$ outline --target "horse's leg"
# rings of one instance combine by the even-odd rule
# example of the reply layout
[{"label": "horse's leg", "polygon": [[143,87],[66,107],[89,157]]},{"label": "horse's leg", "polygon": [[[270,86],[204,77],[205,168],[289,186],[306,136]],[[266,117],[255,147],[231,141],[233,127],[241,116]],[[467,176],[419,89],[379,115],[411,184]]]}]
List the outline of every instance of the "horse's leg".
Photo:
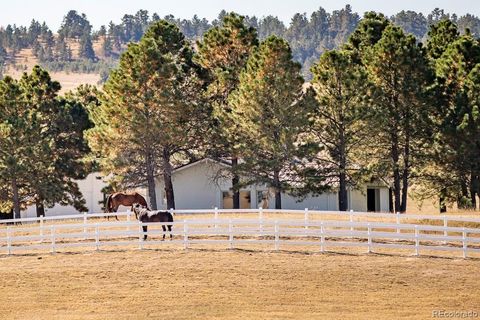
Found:
[{"label": "horse's leg", "polygon": [[171,228],[172,230],[172,225],[168,225],[168,227],[170,235],[170,240],[172,240],[173,236],[172,235]]},{"label": "horse's leg", "polygon": [[143,230],[144,234],[145,232],[144,236],[144,240],[148,239],[147,238],[147,233],[146,235],[147,230],[147,226],[142,226]]},{"label": "horse's leg", "polygon": [[[119,207],[118,205],[115,209],[114,207],[114,209],[115,214],[118,210],[118,206]],[[119,221],[118,217],[119,216],[115,215],[116,220]]]},{"label": "horse's leg", "polygon": [[161,240],[165,240],[166,229],[165,225],[162,225],[163,233],[163,239]]}]

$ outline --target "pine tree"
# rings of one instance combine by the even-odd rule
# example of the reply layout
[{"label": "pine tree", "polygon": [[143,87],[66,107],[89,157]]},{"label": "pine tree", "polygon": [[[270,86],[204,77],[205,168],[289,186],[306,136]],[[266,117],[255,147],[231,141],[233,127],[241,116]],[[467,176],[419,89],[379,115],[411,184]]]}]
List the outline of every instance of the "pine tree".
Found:
[{"label": "pine tree", "polygon": [[165,183],[165,190],[168,208],[175,208],[172,178],[172,171],[176,161],[183,160],[181,153],[192,152],[197,148],[197,141],[203,136],[199,131],[206,127],[202,119],[209,116],[201,97],[202,83],[197,74],[199,68],[192,61],[192,49],[177,27],[165,21],[161,20],[153,24],[138,43],[130,45],[121,57],[119,66],[113,70],[104,87],[104,95],[100,106],[90,112],[96,126],[88,134],[91,148],[99,155],[103,171],[116,174],[124,186],[147,185],[150,204],[153,209],[157,209],[157,198],[155,188],[155,177],[161,174]]},{"label": "pine tree", "polygon": [[457,27],[452,21],[448,19],[444,19],[437,23],[430,26],[430,30],[428,31],[427,50],[429,57],[434,60],[438,59],[452,42],[453,42],[458,38],[459,34]]},{"label": "pine tree", "polygon": [[258,44],[257,35],[255,29],[246,26],[243,17],[234,13],[226,14],[221,13],[222,19],[221,26],[216,26],[208,31],[203,37],[202,41],[197,43],[198,53],[195,58],[198,63],[208,71],[211,80],[207,94],[212,102],[214,110],[214,121],[217,125],[213,127],[212,142],[213,156],[230,158],[232,162],[233,207],[237,209],[240,207],[239,186],[239,177],[234,174],[238,159],[235,148],[235,133],[228,130],[231,126],[230,112],[231,108],[228,102],[230,93],[237,88],[239,81],[239,76],[244,67],[251,52]]},{"label": "pine tree", "polygon": [[72,52],[70,48],[67,44],[64,37],[60,35],[57,40],[55,48],[55,56],[57,61],[71,61],[72,59]]},{"label": "pine tree", "polygon": [[313,145],[311,158],[315,164],[310,174],[314,179],[309,185],[315,189],[324,187],[325,182],[320,177],[329,177],[328,183],[338,185],[339,195],[339,210],[344,211],[348,210],[347,195],[347,187],[355,187],[361,178],[360,165],[356,157],[367,144],[369,133],[366,124],[368,114],[366,106],[369,102],[366,98],[369,87],[366,72],[362,66],[354,62],[351,51],[335,51],[328,51],[321,56],[320,61],[311,69],[314,77],[312,83],[318,102],[317,110],[312,114],[311,139]]},{"label": "pine tree", "polygon": [[108,57],[112,56],[113,51],[112,53],[113,48],[111,40],[109,36],[104,36],[102,46],[102,53],[104,57]]},{"label": "pine tree", "polygon": [[89,34],[85,34],[80,38],[80,42],[79,57],[92,61],[96,61],[97,57],[96,59],[95,53],[93,49],[93,45],[91,40],[91,36]]},{"label": "pine tree", "polygon": [[372,111],[374,115],[370,120],[371,136],[375,138],[375,143],[369,148],[371,163],[373,163],[378,176],[392,182],[394,197],[394,211],[399,212],[405,212],[407,205],[407,195],[414,169],[422,163],[431,143],[432,127],[429,116],[432,106],[428,101],[425,90],[431,82],[430,69],[423,50],[412,35],[407,35],[397,26],[389,25],[384,30],[381,38],[365,58],[365,63],[368,73],[377,93],[373,98]]},{"label": "pine tree", "polygon": [[291,49],[285,40],[272,36],[264,41],[253,55],[249,58],[246,68],[241,74],[238,88],[230,95],[229,104],[232,108],[235,126],[229,129],[242,137],[239,148],[242,160],[237,169],[246,179],[245,184],[265,184],[275,190],[275,209],[281,209],[281,193],[290,190],[296,179],[293,163],[298,159],[300,152],[297,146],[299,136],[306,127],[310,110],[303,93],[304,80],[301,75],[301,66],[292,60]]},{"label": "pine tree", "polygon": [[429,189],[434,191],[441,195],[441,202],[448,201],[456,201],[459,208],[476,209],[476,196],[479,192],[478,188],[480,171],[478,162],[480,151],[478,140],[478,86],[480,66],[480,43],[469,35],[464,35],[449,44],[440,57],[435,61],[437,80],[436,114],[438,130],[436,137],[436,152],[433,158],[433,167],[430,171],[430,179],[427,184]]},{"label": "pine tree", "polygon": [[28,180],[28,173],[29,167],[28,160],[33,151],[30,141],[32,135],[30,131],[31,126],[36,124],[32,120],[32,116],[25,104],[17,81],[8,76],[0,82],[0,180],[2,187],[7,190],[9,200],[5,205],[13,209],[15,218],[20,218],[20,212],[23,201],[28,194],[23,186]]}]

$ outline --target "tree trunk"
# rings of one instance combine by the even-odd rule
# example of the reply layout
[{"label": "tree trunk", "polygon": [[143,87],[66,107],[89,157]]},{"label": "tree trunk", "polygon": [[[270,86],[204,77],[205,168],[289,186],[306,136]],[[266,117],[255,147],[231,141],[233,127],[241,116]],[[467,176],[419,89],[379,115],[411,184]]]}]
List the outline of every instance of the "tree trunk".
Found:
[{"label": "tree trunk", "polygon": [[409,179],[409,172],[410,174],[409,167],[410,166],[409,159],[410,152],[409,143],[409,136],[407,133],[404,150],[404,167],[402,177],[402,194],[401,196],[402,198],[400,210],[401,213],[405,213],[407,208],[408,193]]},{"label": "tree trunk", "polygon": [[400,212],[401,208],[401,192],[400,183],[401,177],[400,179],[399,161],[398,138],[395,133],[392,133],[391,136],[392,137],[391,156],[393,164],[394,182],[393,190],[394,196],[394,212]]},{"label": "tree trunk", "polygon": [[346,181],[346,177],[345,172],[341,172],[339,178],[339,196],[338,200],[339,207],[339,211],[347,211],[348,209],[348,201],[347,194]]},{"label": "tree trunk", "polygon": [[232,181],[233,195],[233,209],[240,209],[240,191],[238,187],[238,186],[240,182],[240,177],[234,172],[236,172],[236,168],[238,164],[238,158],[234,156],[231,160],[233,175]]},{"label": "tree trunk", "polygon": [[470,185],[470,192],[471,206],[473,210],[476,210],[476,192],[477,194],[476,185],[476,180],[477,178],[474,172],[472,170],[471,174]]},{"label": "tree trunk", "polygon": [[170,154],[168,150],[164,148],[163,155],[163,175],[165,186],[165,192],[167,203],[167,209],[175,209],[174,190],[173,191],[172,175],[173,169],[170,162]]},{"label": "tree trunk", "polygon": [[36,211],[37,217],[45,216],[45,210],[43,200],[39,198],[37,198],[36,201]]},{"label": "tree trunk", "polygon": [[281,192],[280,180],[279,175],[279,171],[274,171],[274,179],[273,184],[275,191],[275,209],[282,209]]},{"label": "tree trunk", "polygon": [[152,153],[152,151],[148,150],[146,156],[146,166],[148,194],[149,198],[150,205],[150,209],[155,210],[157,210],[156,194],[155,185],[155,168],[154,159]]},{"label": "tree trunk", "polygon": [[439,201],[439,205],[440,213],[446,213],[447,211],[447,209],[445,199],[446,190],[444,189],[443,188],[440,192]]},{"label": "tree trunk", "polygon": [[339,158],[339,171],[340,169],[339,176],[339,192],[338,199],[339,211],[347,211],[348,209],[347,189],[346,182],[346,147],[344,129],[342,126],[340,129]]},{"label": "tree trunk", "polygon": [[391,187],[390,186],[388,190],[388,194],[389,200],[388,198],[389,204],[389,212],[394,213],[393,195],[393,191]]},{"label": "tree trunk", "polygon": [[470,197],[468,190],[468,187],[465,181],[464,181],[462,182],[461,183],[461,196],[459,196],[457,201],[457,205],[459,209],[470,209],[469,199]]},{"label": "tree trunk", "polygon": [[16,178],[15,175],[12,179],[12,186],[14,213],[14,217],[15,219],[19,219],[21,218],[20,209],[20,204],[18,187]]}]

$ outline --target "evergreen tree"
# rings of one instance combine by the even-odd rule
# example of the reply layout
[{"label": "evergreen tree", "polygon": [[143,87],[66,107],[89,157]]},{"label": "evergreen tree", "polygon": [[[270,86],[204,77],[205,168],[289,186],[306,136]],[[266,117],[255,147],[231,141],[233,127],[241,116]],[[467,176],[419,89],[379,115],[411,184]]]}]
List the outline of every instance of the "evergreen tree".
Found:
[{"label": "evergreen tree", "polygon": [[457,27],[450,19],[444,19],[437,23],[430,26],[430,30],[428,32],[427,47],[427,51],[430,58],[435,60],[439,58],[444,53],[448,46],[458,38],[459,34]]},{"label": "evergreen tree", "polygon": [[271,188],[275,191],[275,209],[281,209],[281,193],[290,189],[297,179],[292,163],[300,157],[300,151],[297,145],[299,136],[305,129],[310,111],[307,101],[303,96],[303,88],[304,80],[301,75],[301,66],[292,60],[291,49],[285,40],[272,36],[264,41],[253,55],[249,58],[246,68],[241,74],[239,86],[230,96],[229,100],[232,110],[235,126],[229,129],[233,131],[230,136],[238,134],[242,137],[239,149],[243,162],[236,168],[246,179],[243,184],[264,184]]},{"label": "evergreen tree", "polygon": [[13,209],[15,218],[20,218],[20,212],[22,204],[28,195],[24,187],[29,175],[29,160],[33,152],[33,147],[29,140],[32,138],[31,127],[37,124],[25,104],[17,81],[8,76],[0,82],[0,180],[1,184],[7,191],[8,195],[8,199],[7,203],[2,205]]},{"label": "evergreen tree", "polygon": [[261,19],[258,25],[258,36],[260,40],[263,40],[267,38],[267,37],[271,35],[275,35],[281,37],[283,36],[286,30],[286,28],[282,21],[281,21],[276,17],[270,15]]},{"label": "evergreen tree", "polygon": [[70,48],[67,44],[64,37],[60,35],[59,34],[55,47],[55,56],[57,61],[71,61],[72,59],[72,52]]},{"label": "evergreen tree", "polygon": [[431,105],[428,101],[425,90],[430,83],[431,79],[428,63],[421,46],[417,45],[416,40],[412,35],[405,35],[398,26],[388,25],[383,32],[382,36],[365,59],[365,63],[370,79],[374,85],[377,93],[373,99],[372,111],[374,115],[370,120],[371,136],[375,137],[374,145],[369,148],[369,161],[376,170],[377,176],[382,177],[393,184],[394,201],[394,211],[399,212],[405,212],[407,205],[407,195],[414,169],[422,164],[431,142],[432,128],[429,117]]},{"label": "evergreen tree", "polygon": [[75,10],[70,10],[64,18],[60,28],[58,32],[59,36],[65,37],[66,39],[71,38],[80,38],[86,35],[90,35],[92,27],[87,19],[86,15],[84,14],[79,15]]},{"label": "evergreen tree", "polygon": [[92,43],[91,38],[89,34],[86,34],[81,37],[80,42],[79,57],[82,58],[92,61],[96,61],[97,58],[96,58]]},{"label": "evergreen tree", "polygon": [[417,13],[409,10],[407,11],[402,10],[402,11],[398,13],[394,16],[391,19],[394,24],[401,27],[405,33],[413,34],[416,38],[421,40],[425,35],[427,31],[427,20],[425,16],[421,13]]},{"label": "evergreen tree", "polygon": [[29,109],[35,116],[35,126],[31,128],[33,135],[30,142],[33,151],[29,160],[30,175],[26,184],[33,195],[34,201],[37,207],[37,216],[44,215],[44,205],[51,207],[56,203],[64,205],[74,205],[79,211],[86,211],[85,202],[74,179],[82,179],[86,177],[88,169],[82,159],[89,151],[82,133],[91,126],[84,106],[71,99],[69,100],[58,97],[60,86],[58,82],[52,81],[47,71],[36,66],[29,75],[25,74],[19,83],[25,101]]},{"label": "evergreen tree", "polygon": [[438,131],[436,138],[436,152],[432,158],[432,168],[428,171],[431,177],[427,183],[427,190],[431,190],[435,193],[440,195],[442,205],[447,201],[457,202],[458,207],[476,209],[476,196],[479,192],[479,160],[480,150],[478,142],[479,133],[478,112],[478,97],[480,61],[480,43],[469,35],[463,35],[449,45],[440,57],[435,61],[437,80],[437,87],[436,111]]},{"label": "evergreen tree", "polygon": [[103,170],[107,173],[115,173],[124,186],[147,185],[150,204],[153,209],[157,209],[157,197],[155,189],[155,176],[161,174],[165,183],[165,192],[168,208],[175,208],[172,178],[173,166],[183,159],[181,155],[186,152],[193,152],[198,146],[197,141],[204,135],[198,131],[206,127],[203,119],[209,117],[201,98],[202,82],[196,73],[200,70],[192,62],[192,49],[176,26],[162,20],[152,24],[139,43],[132,43],[121,57],[119,66],[113,70],[104,88],[104,95],[100,106],[90,112],[96,126],[88,134],[91,147],[99,156]]},{"label": "evergreen tree", "polygon": [[113,52],[113,47],[112,42],[109,36],[105,36],[103,39],[102,48],[102,53],[104,57],[108,57],[112,56]]},{"label": "evergreen tree", "polygon": [[351,51],[334,51],[324,53],[317,64],[312,68],[313,78],[312,84],[318,101],[318,107],[312,115],[312,125],[310,130],[311,150],[309,156],[314,165],[307,178],[312,178],[312,182],[308,184],[312,190],[323,189],[325,182],[321,177],[329,177],[328,183],[339,188],[339,210],[344,211],[348,210],[347,193],[347,187],[355,187],[361,178],[360,165],[355,156],[365,148],[370,134],[366,125],[368,113],[366,109],[367,102],[366,97],[369,87],[366,72],[362,66],[354,62]]},{"label": "evergreen tree", "polygon": [[239,208],[240,204],[239,189],[239,178],[235,173],[235,168],[238,163],[238,157],[235,140],[235,133],[228,130],[232,124],[230,117],[231,107],[228,102],[230,93],[237,88],[239,81],[239,76],[244,67],[251,52],[258,44],[257,35],[255,29],[246,26],[243,17],[233,13],[224,15],[221,26],[215,26],[205,34],[201,42],[197,42],[198,50],[196,61],[208,71],[211,80],[207,94],[213,104],[216,125],[213,129],[212,142],[212,148],[214,152],[214,157],[227,157],[231,159],[233,171],[232,183],[234,192],[233,203],[233,208]]},{"label": "evergreen tree", "polygon": [[390,25],[390,23],[383,14],[379,13],[371,12],[366,12],[363,18],[359,23],[357,27],[350,36],[347,43],[345,45],[346,49],[355,51],[360,57],[368,55],[369,50],[380,40],[386,27]]}]

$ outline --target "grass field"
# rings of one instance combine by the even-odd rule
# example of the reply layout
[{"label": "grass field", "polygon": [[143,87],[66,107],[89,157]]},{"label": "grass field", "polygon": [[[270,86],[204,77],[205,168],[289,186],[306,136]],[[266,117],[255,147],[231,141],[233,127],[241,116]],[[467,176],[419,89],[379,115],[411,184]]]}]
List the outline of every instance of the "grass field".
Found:
[{"label": "grass field", "polygon": [[[101,75],[92,73],[79,73],[57,72],[50,72],[51,78],[57,81],[61,84],[61,94],[74,89],[82,84],[88,84],[97,85]],[[32,69],[38,62],[38,61],[33,54],[31,49],[22,49],[15,55],[14,63],[18,66],[24,67],[15,69],[12,64],[8,64],[4,74],[12,76],[14,78],[18,79],[22,76],[24,72],[30,73]]]},{"label": "grass field", "polygon": [[168,249],[156,250],[102,251],[93,253],[13,256],[0,258],[0,296],[0,318],[5,319],[302,319],[388,319],[409,318],[424,319],[431,318],[433,310],[460,311],[480,311],[480,260],[471,260],[400,256],[349,254],[309,254],[301,252],[278,252],[235,250],[192,250]]}]

